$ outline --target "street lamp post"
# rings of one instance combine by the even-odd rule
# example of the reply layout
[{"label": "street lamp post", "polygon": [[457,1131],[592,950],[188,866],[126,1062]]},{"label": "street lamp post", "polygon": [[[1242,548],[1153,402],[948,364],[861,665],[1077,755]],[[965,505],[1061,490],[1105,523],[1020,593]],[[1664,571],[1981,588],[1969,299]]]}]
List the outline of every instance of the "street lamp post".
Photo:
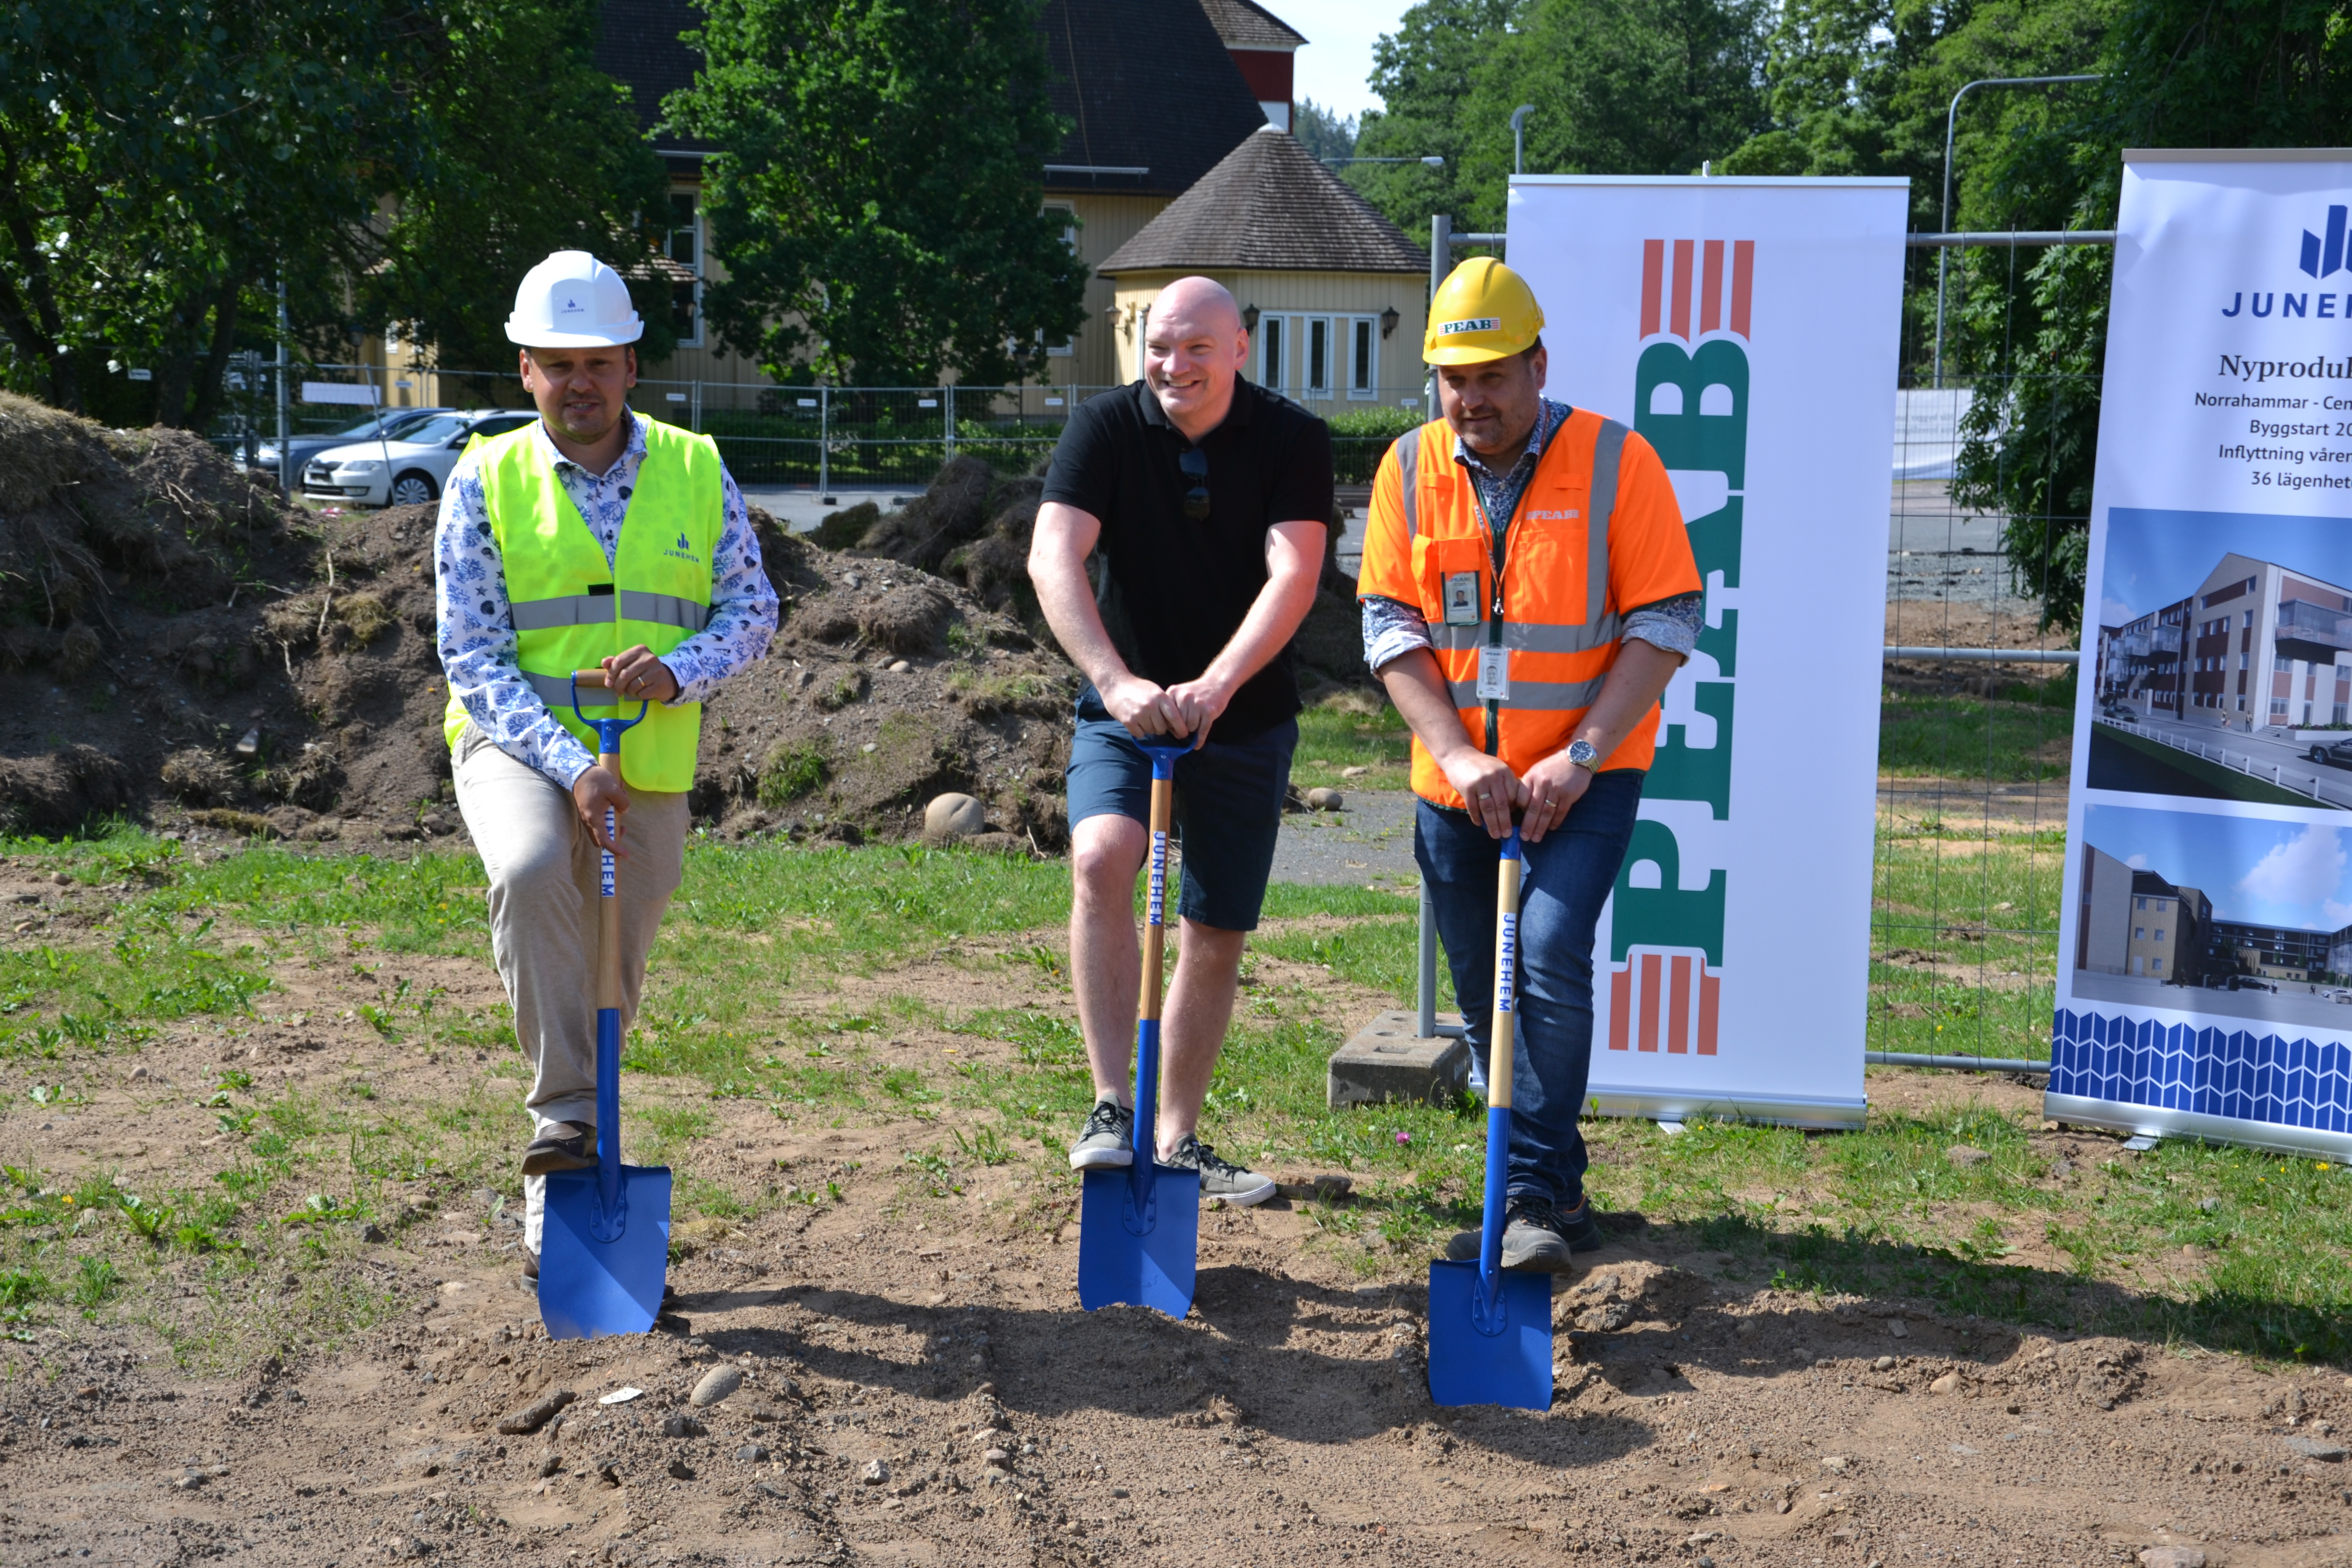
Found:
[{"label": "street lamp post", "polygon": [[1533,104],[1523,104],[1516,109],[1510,116],[1509,121],[1514,140],[1514,174],[1523,173],[1524,127],[1526,120],[1536,110]]},{"label": "street lamp post", "polygon": [[[1981,79],[1966,83],[1955,92],[1948,106],[1942,184],[1942,214],[1939,233],[1951,232],[1952,166],[1957,110],[1963,96],[1979,87],[2005,87],[2086,83],[2102,79],[2097,74],[2076,74],[2004,79]],[[1941,387],[1941,368],[1946,308],[1946,280],[1948,247],[1939,247],[1937,310],[1932,382],[1937,388]]]}]

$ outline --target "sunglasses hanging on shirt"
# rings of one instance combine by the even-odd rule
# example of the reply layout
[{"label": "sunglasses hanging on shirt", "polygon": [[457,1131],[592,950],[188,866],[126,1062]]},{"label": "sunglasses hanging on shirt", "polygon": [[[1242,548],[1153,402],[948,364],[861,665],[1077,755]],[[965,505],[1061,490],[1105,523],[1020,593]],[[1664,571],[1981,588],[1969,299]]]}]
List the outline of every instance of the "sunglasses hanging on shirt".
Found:
[{"label": "sunglasses hanging on shirt", "polygon": [[1192,481],[1183,497],[1182,509],[1185,516],[1192,521],[1205,521],[1211,513],[1211,497],[1208,486],[1208,460],[1204,451],[1196,447],[1180,453],[1179,467],[1184,476]]}]

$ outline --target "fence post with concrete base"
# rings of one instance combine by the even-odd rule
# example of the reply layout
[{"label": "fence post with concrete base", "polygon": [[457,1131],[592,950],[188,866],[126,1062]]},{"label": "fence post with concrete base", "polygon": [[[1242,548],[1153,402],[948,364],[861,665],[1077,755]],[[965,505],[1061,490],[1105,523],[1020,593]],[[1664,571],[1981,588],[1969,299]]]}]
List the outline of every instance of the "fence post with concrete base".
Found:
[{"label": "fence post with concrete base", "polygon": [[1332,1109],[1398,1100],[1432,1104],[1442,1103],[1467,1086],[1471,1064],[1469,1049],[1462,1038],[1465,1027],[1458,1014],[1439,1015],[1435,1010],[1437,942],[1434,914],[1424,886],[1419,900],[1416,1003],[1414,1011],[1391,1010],[1379,1014],[1328,1058],[1326,1103]]}]

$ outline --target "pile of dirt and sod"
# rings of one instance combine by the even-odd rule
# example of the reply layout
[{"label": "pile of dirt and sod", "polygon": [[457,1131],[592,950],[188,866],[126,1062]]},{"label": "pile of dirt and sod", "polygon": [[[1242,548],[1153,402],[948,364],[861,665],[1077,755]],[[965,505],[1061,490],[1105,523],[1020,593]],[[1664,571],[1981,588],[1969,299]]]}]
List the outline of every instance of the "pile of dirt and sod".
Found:
[{"label": "pile of dirt and sod", "polygon": [[[984,609],[961,587],[888,561],[830,552],[786,533],[766,511],[751,509],[768,574],[782,602],[782,626],[766,659],[730,679],[708,703],[692,807],[698,825],[740,837],[769,832],[850,842],[919,832],[924,805],[942,791],[971,793],[986,805],[990,844],[1050,850],[1066,839],[1059,777],[1074,675],[1012,617]],[[258,637],[290,666],[318,732],[307,739],[339,774],[338,794],[317,807],[341,818],[312,832],[411,837],[462,834],[441,731],[446,695],[433,644],[433,507],[415,507],[324,519],[315,574],[301,592],[276,599],[263,614]]]},{"label": "pile of dirt and sod", "polygon": [[0,829],[56,833],[109,815],[136,815],[170,794],[163,781],[180,776],[191,804],[203,810],[235,803],[254,812],[320,792],[320,774],[300,750],[264,749],[262,736],[297,734],[308,726],[289,668],[254,637],[261,605],[308,574],[316,544],[303,534],[304,515],[185,430],[116,431],[0,392],[0,666],[15,676],[19,695],[0,724]]},{"label": "pile of dirt and sod", "polygon": [[[433,507],[346,514],[294,508],[184,431],[121,432],[11,397],[0,402],[0,659],[32,675],[33,698],[0,734],[0,816],[16,829],[55,833],[116,814],[184,831],[353,840],[461,836],[441,723],[446,695],[434,647]],[[947,463],[925,493],[894,512],[851,507],[810,539],[788,536],[765,511],[752,512],[784,616],[769,659],[729,682],[709,705],[693,807],[700,825],[738,837],[772,833],[848,841],[917,834],[932,796],[958,791],[983,803],[986,845],[1051,852],[1067,841],[1061,774],[1076,678],[1040,623],[1024,567],[1043,480],[1001,476],[967,456]],[[1361,679],[1351,584],[1330,572],[1297,647],[1303,683],[1313,689]]]},{"label": "pile of dirt and sod", "polygon": [[[969,590],[985,607],[1018,616],[1040,643],[1051,645],[1027,577],[1026,563],[1044,485],[1044,464],[1032,475],[1008,478],[968,454],[948,461],[925,493],[897,510],[883,512],[870,501],[845,509],[821,526],[814,537],[824,546],[875,554],[941,576]],[[1355,581],[1340,572],[1338,559],[1343,521],[1336,509],[1328,522],[1324,565],[1316,601],[1293,644],[1301,686],[1312,700],[1337,688],[1367,685]]]}]

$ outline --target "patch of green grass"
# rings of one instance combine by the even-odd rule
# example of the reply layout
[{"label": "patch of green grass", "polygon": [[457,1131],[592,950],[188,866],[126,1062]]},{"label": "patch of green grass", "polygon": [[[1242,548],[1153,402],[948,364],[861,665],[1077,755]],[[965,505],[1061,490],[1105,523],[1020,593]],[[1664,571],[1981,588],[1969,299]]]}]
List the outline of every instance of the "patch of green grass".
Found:
[{"label": "patch of green grass", "polygon": [[811,793],[824,782],[830,771],[831,750],[828,742],[820,739],[796,742],[778,742],[766,755],[759,776],[758,797],[762,805],[780,808]]},{"label": "patch of green grass", "polygon": [[[1298,716],[1299,736],[1289,779],[1297,788],[1403,789],[1409,783],[1410,731],[1397,710],[1381,700],[1375,713],[1358,712],[1363,700],[1349,694],[1305,710]],[[1370,772],[1353,778],[1342,776],[1345,768],[1366,767]]]},{"label": "patch of green grass", "polygon": [[1887,692],[1883,700],[1879,736],[1880,770],[1899,776],[1936,776],[2020,783],[2063,779],[2068,773],[2074,706],[2073,684],[2069,681],[2053,681],[2043,688],[2015,686],[1995,699]]}]

